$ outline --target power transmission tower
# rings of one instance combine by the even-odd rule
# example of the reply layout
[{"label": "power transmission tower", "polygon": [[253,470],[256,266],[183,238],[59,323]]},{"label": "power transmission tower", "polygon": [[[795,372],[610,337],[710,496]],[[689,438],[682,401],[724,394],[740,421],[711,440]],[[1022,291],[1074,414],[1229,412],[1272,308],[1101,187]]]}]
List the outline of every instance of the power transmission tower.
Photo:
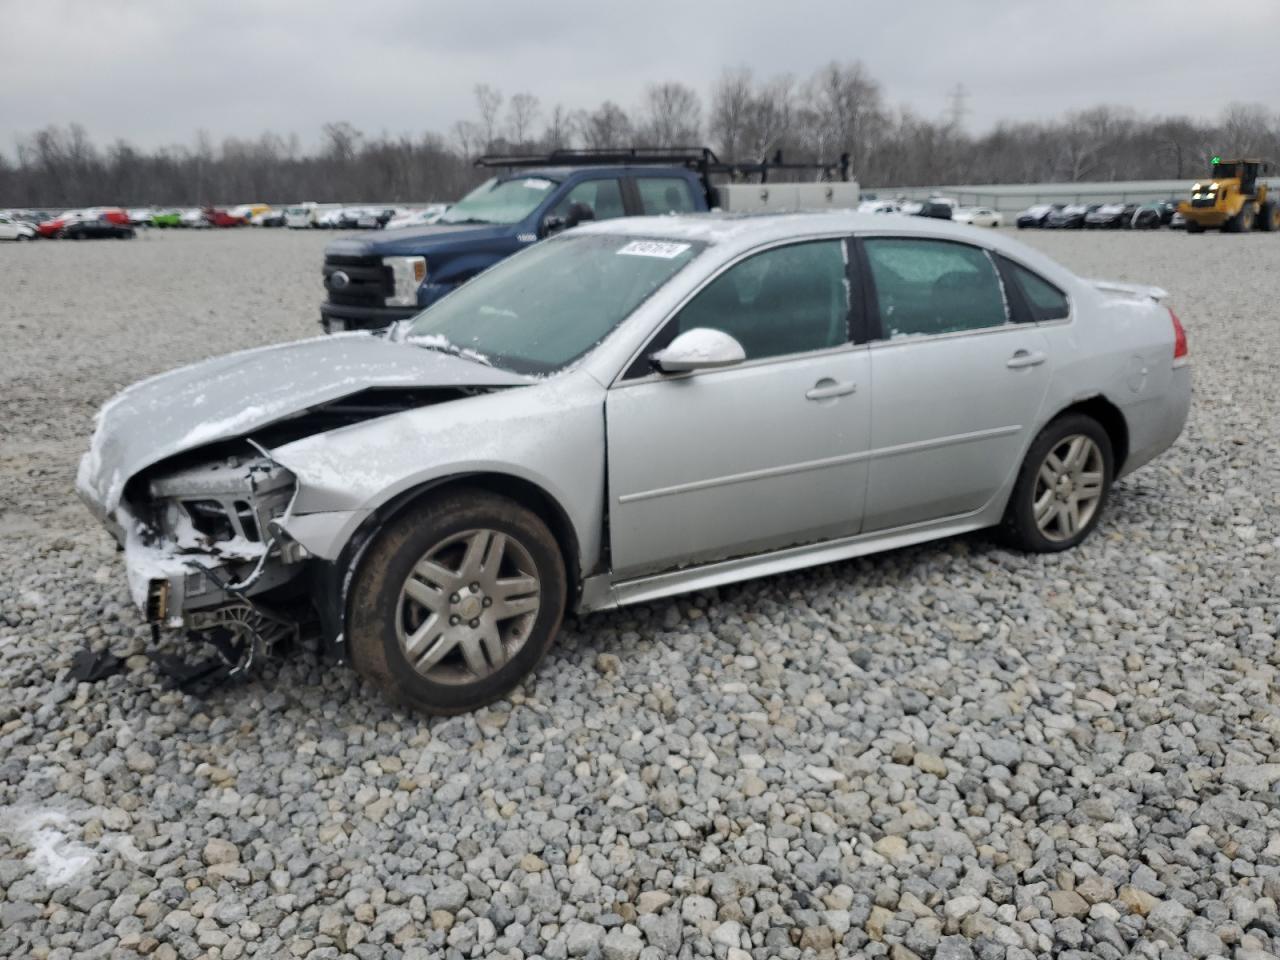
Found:
[{"label": "power transmission tower", "polygon": [[948,118],[952,126],[958,129],[962,127],[966,116],[969,112],[968,103],[969,93],[963,83],[957,83],[948,96],[949,105],[948,112]]}]

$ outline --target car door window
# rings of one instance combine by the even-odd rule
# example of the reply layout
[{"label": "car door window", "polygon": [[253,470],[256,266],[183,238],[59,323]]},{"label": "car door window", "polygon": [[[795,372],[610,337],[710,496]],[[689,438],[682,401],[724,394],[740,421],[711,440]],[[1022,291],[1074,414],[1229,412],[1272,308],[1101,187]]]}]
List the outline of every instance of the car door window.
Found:
[{"label": "car door window", "polygon": [[1006,260],[1012,275],[1030,307],[1036,321],[1042,322],[1067,318],[1070,312],[1069,303],[1065,293],[1051,283],[1032,271],[1012,261]]},{"label": "car door window", "polygon": [[690,191],[688,182],[683,179],[668,177],[638,177],[635,181],[640,200],[641,209],[644,214],[660,214],[693,212],[695,207]]},{"label": "car door window", "polygon": [[985,250],[963,243],[915,238],[873,238],[865,241],[864,247],[874,285],[884,339],[933,335],[1003,326],[1009,319],[1003,289],[993,262]]},{"label": "car door window", "polygon": [[576,203],[585,205],[593,211],[595,220],[604,220],[624,216],[625,212],[619,181],[615,179],[594,179],[583,181],[573,186],[552,211],[553,215],[566,218],[571,206]]},{"label": "car door window", "polygon": [[820,350],[838,346],[848,341],[849,293],[842,240],[825,240],[801,243],[770,249],[738,262],[709,283],[680,311],[664,332],[668,340],[694,327],[721,330],[739,340],[749,360]]}]

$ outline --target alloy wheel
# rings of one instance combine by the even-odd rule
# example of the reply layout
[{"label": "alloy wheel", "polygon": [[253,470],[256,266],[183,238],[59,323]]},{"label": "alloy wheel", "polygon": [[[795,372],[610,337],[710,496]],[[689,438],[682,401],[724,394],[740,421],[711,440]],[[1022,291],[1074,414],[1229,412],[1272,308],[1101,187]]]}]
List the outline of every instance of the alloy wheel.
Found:
[{"label": "alloy wheel", "polygon": [[1037,473],[1032,509],[1035,522],[1041,534],[1051,541],[1060,542],[1073,538],[1092,521],[1100,505],[1103,493],[1104,461],[1102,452],[1094,440],[1083,434],[1074,434],[1064,438],[1048,452]]},{"label": "alloy wheel", "polygon": [[537,569],[528,549],[511,535],[488,528],[455,533],[430,548],[416,563],[402,586],[396,612],[397,637],[405,658],[421,676],[438,683],[464,684],[488,677],[503,667],[530,638],[540,605],[541,585]]}]

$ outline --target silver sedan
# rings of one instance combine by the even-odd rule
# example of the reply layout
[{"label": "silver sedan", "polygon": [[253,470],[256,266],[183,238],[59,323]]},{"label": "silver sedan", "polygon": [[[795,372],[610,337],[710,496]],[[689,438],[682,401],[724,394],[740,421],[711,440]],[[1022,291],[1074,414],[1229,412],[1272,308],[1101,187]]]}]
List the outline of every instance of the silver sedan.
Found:
[{"label": "silver sedan", "polygon": [[150,622],[220,641],[238,665],[300,624],[315,623],[333,650],[394,697],[432,713],[468,710],[504,694],[532,670],[553,642],[566,611],[586,613],[990,527],[1022,550],[1055,551],[1074,547],[1097,526],[1113,481],[1155,458],[1179,436],[1189,408],[1190,376],[1184,331],[1157,288],[1084,280],[1015,240],[938,221],[829,213],[791,216],[633,218],[577,228],[508,259],[384,336],[354,334],[270,347],[203,362],[134,385],[104,406],[76,483],[83,498],[124,544],[132,595]]}]

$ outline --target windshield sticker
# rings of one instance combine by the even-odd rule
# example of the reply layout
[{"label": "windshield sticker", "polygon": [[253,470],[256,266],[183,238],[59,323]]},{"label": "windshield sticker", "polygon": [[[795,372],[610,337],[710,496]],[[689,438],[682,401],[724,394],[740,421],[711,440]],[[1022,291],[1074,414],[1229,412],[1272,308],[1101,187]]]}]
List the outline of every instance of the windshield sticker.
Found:
[{"label": "windshield sticker", "polygon": [[691,244],[685,243],[642,240],[632,241],[617,251],[618,255],[644,256],[665,259],[673,259],[690,249]]},{"label": "windshield sticker", "polygon": [[540,178],[527,178],[522,181],[522,186],[528,189],[539,190],[546,190],[553,186],[553,181]]}]

